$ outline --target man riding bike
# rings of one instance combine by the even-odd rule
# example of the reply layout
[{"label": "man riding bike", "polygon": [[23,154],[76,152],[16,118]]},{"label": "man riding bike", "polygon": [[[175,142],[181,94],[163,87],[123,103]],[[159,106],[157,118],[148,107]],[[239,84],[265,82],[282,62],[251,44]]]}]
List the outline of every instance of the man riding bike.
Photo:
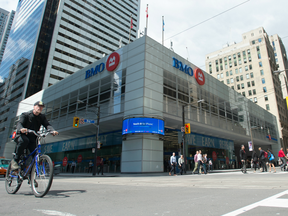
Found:
[{"label": "man riding bike", "polygon": [[11,169],[13,170],[17,170],[21,167],[18,166],[19,159],[20,161],[20,156],[24,154],[24,149],[28,148],[30,152],[33,152],[36,147],[36,142],[37,138],[34,134],[30,133],[26,133],[28,129],[36,131],[39,131],[42,124],[47,130],[50,130],[53,135],[58,135],[58,132],[54,130],[54,129],[49,123],[47,120],[45,115],[41,113],[44,107],[44,103],[41,101],[37,101],[34,105],[33,110],[26,112],[22,113],[20,117],[20,120],[17,125],[17,129],[16,136],[14,140],[17,144],[15,149],[15,153],[14,158],[11,162]]}]

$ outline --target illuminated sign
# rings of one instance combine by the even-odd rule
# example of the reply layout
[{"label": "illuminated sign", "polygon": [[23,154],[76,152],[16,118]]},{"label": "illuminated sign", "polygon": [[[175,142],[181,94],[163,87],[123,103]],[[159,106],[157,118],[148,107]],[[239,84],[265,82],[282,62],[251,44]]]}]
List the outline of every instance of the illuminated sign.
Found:
[{"label": "illuminated sign", "polygon": [[123,120],[122,135],[134,133],[148,133],[159,134],[164,135],[164,121],[160,119],[141,117],[143,118],[132,118]]},{"label": "illuminated sign", "polygon": [[[185,65],[180,61],[173,57],[173,67],[174,67],[185,73],[190,76],[194,76],[196,80],[199,85],[204,85],[205,83],[205,78],[204,74],[200,68],[196,68],[193,72],[193,70],[190,66],[186,65]],[[194,74],[195,72],[195,76]]]}]

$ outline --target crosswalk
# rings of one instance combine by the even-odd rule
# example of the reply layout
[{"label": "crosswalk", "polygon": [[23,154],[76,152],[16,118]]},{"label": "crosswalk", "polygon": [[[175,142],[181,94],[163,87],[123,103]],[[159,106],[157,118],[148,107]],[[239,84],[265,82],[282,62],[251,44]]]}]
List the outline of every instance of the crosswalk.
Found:
[{"label": "crosswalk", "polygon": [[271,172],[273,171],[269,172],[264,172],[256,171],[255,173],[252,171],[247,171],[247,174],[244,174],[240,171],[235,171],[231,172],[224,172],[210,173],[207,175],[288,175],[288,172],[278,171],[275,172],[277,173]]}]

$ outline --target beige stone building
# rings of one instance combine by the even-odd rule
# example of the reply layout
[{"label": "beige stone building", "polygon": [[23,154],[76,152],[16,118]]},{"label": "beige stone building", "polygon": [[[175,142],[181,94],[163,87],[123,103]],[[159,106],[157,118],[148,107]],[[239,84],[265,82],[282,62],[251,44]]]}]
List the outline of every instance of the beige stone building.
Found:
[{"label": "beige stone building", "polygon": [[[242,34],[242,41],[238,43],[225,44],[223,48],[212,53],[206,55],[205,66],[206,64],[206,71],[236,91],[245,96],[258,105],[269,111],[276,116],[278,124],[279,137],[281,141],[281,145],[286,148],[288,145],[288,135],[287,112],[286,101],[282,98],[287,95],[287,88],[285,82],[284,73],[278,74],[272,72],[286,68],[287,68],[287,64],[280,65],[280,63],[287,61],[286,51],[279,36],[275,35],[269,37],[264,28],[260,27],[246,33]],[[250,127],[256,126],[250,122]],[[279,77],[282,77],[284,81],[280,81]],[[282,90],[286,92],[282,94]]]}]

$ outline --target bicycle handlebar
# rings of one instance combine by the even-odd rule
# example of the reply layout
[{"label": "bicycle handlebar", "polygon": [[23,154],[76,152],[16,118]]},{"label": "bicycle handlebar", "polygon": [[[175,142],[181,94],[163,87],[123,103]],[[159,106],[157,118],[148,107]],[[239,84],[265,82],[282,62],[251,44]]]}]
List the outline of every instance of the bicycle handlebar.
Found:
[{"label": "bicycle handlebar", "polygon": [[52,132],[48,130],[48,131],[43,133],[37,132],[36,132],[33,130],[28,129],[27,131],[28,133],[32,133],[38,137],[44,137],[48,135],[49,133],[54,134]]}]

